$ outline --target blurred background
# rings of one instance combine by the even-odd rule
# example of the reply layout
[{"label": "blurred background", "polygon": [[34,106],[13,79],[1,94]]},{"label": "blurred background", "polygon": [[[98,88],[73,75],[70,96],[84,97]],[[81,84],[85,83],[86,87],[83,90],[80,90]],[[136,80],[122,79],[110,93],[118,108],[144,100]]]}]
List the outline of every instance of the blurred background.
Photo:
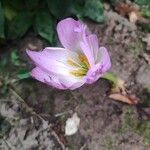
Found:
[{"label": "blurred background", "polygon": [[[19,0],[0,0],[0,32],[1,44],[7,40],[12,40],[23,37],[29,30],[33,30],[36,34],[41,36],[43,39],[47,40],[51,44],[55,43],[55,36],[56,34],[55,29],[56,23],[60,20],[71,16],[82,20],[86,18],[98,23],[103,23],[107,19],[104,13],[104,2],[108,2],[114,10],[127,18],[129,18],[131,22],[136,22],[139,18],[139,14],[143,17],[149,18],[150,14],[149,13],[149,0],[134,0],[134,5],[139,5],[135,7],[131,4],[131,1],[127,4],[125,0],[105,0],[107,1],[93,0],[45,0],[41,1],[37,0],[25,0],[27,1]],[[149,30],[149,26],[146,28],[144,30]]]},{"label": "blurred background", "polygon": [[[47,150],[58,150],[67,148],[70,150],[109,150],[148,150],[150,145],[150,52],[150,0],[0,0],[0,150],[28,150],[32,149]],[[110,99],[108,93],[111,85],[108,81],[101,79],[96,83],[92,85],[82,87],[74,91],[61,91],[54,89],[36,81],[30,77],[30,70],[35,66],[27,56],[25,50],[28,49],[38,51],[47,46],[56,46],[60,45],[58,39],[56,31],[56,26],[59,21],[68,17],[72,17],[75,19],[80,20],[87,24],[92,33],[97,34],[100,45],[108,48],[112,62],[112,67],[110,71],[121,78],[127,83],[129,91],[138,97],[140,105],[130,106],[121,102]],[[81,120],[79,132],[69,138],[64,135],[65,121],[75,112],[78,114]]]}]

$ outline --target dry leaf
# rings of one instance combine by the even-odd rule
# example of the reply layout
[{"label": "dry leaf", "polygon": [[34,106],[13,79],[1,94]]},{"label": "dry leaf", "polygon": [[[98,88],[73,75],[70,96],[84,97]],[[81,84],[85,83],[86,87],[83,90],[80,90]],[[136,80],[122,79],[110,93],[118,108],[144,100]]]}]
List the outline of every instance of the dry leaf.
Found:
[{"label": "dry leaf", "polygon": [[117,5],[116,4],[115,9],[120,15],[125,16],[129,14],[133,8],[128,4],[122,3]]},{"label": "dry leaf", "polygon": [[133,23],[136,23],[138,19],[138,16],[136,12],[133,11],[129,13],[129,21]]},{"label": "dry leaf", "polygon": [[130,4],[120,3],[122,4],[118,4],[115,8],[115,9],[120,15],[124,16],[128,16],[130,21],[130,22],[135,23],[136,23],[141,16],[138,9],[134,7]]},{"label": "dry leaf", "polygon": [[137,104],[139,101],[139,100],[136,96],[130,95],[128,93],[126,85],[124,80],[118,78],[118,82],[116,86],[115,87],[111,89],[111,95],[110,93],[109,98],[111,98],[115,100],[123,102],[128,104],[133,105]]},{"label": "dry leaf", "polygon": [[133,105],[137,104],[138,102],[138,98],[134,96],[122,95],[124,94],[118,93],[113,93],[115,94],[111,94],[110,93],[109,98],[111,98],[115,100],[119,101]]}]

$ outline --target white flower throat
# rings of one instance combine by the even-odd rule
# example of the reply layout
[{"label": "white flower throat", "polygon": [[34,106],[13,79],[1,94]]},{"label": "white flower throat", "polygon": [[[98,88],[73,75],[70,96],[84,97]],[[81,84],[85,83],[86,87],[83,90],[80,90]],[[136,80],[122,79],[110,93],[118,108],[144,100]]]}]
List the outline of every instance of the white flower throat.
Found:
[{"label": "white flower throat", "polygon": [[80,61],[81,62],[75,62],[74,60],[70,59],[67,60],[67,63],[71,66],[75,67],[75,69],[71,71],[70,72],[71,75],[78,77],[82,77],[86,75],[90,67],[90,65],[88,61],[88,60],[85,55],[81,54],[79,54],[78,57]]}]

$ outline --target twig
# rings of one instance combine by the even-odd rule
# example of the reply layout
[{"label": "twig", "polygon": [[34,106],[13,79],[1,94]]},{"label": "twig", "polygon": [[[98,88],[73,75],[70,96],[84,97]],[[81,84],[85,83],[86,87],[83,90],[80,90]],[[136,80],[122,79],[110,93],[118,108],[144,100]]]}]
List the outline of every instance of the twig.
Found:
[{"label": "twig", "polygon": [[51,134],[55,137],[57,141],[61,146],[63,150],[67,150],[65,148],[65,146],[60,140],[58,136],[54,130],[52,130]]},{"label": "twig", "polygon": [[80,150],[84,150],[86,146],[86,142],[80,149]]},{"label": "twig", "polygon": [[51,117],[51,115],[49,114],[44,113],[40,113],[39,115],[45,117]]},{"label": "twig", "polygon": [[16,95],[16,99],[17,97],[20,103],[21,102],[31,114],[36,116],[41,120],[43,121],[45,119],[43,118],[35,112],[32,108],[28,106],[24,100],[15,90],[10,87],[11,88],[9,88],[11,92],[12,92],[15,97]]},{"label": "twig", "polygon": [[[47,121],[38,114],[30,107],[26,104],[25,100],[13,89],[11,87],[9,88],[10,90],[14,95],[14,97],[15,95],[17,99],[18,97],[19,102],[23,103],[23,104],[29,112],[33,115],[37,116],[40,120],[45,121]],[[64,145],[60,140],[58,136],[55,132],[56,131],[52,130],[51,125],[50,125],[47,127],[51,129],[51,133],[56,139],[62,148],[64,150],[65,150],[65,146]]]},{"label": "twig", "polygon": [[55,114],[55,117],[60,117],[61,116],[72,112],[72,110],[69,110],[61,113]]},{"label": "twig", "polygon": [[8,148],[10,150],[13,148],[16,148],[11,144],[4,138],[2,139]]}]

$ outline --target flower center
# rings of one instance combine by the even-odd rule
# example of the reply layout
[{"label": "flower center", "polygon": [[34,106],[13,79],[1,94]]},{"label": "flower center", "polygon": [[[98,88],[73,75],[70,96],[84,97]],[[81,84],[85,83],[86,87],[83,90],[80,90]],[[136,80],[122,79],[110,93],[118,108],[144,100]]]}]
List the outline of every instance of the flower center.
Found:
[{"label": "flower center", "polygon": [[73,59],[68,59],[67,62],[68,64],[74,67],[75,67],[75,69],[71,71],[70,70],[70,74],[76,76],[77,77],[81,77],[85,76],[90,67],[90,65],[88,61],[88,60],[85,55],[80,54],[79,56],[78,54],[78,57],[80,61],[79,63],[72,60]]}]

